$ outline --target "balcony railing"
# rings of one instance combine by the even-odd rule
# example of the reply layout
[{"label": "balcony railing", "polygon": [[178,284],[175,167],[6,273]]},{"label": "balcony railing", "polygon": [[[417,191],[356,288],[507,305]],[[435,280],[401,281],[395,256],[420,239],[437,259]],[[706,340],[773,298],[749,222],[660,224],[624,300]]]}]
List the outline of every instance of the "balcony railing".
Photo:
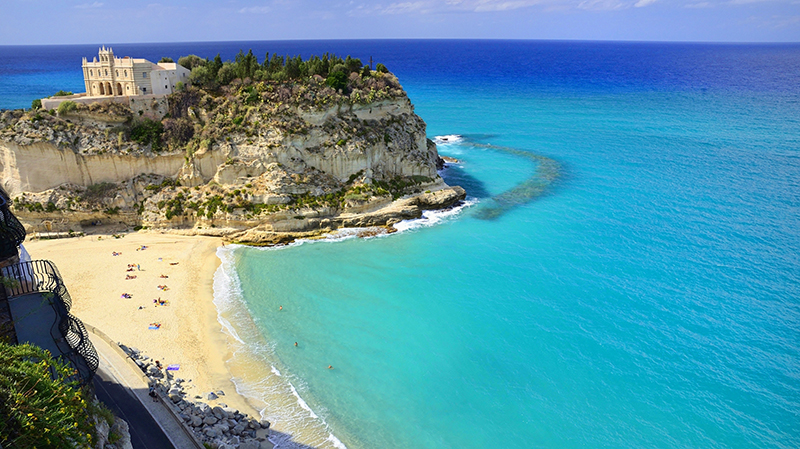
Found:
[{"label": "balcony railing", "polygon": [[[16,327],[16,335],[26,334],[19,326],[28,326],[32,329],[43,327],[42,332],[36,332],[34,337],[42,340],[34,343],[51,350],[55,358],[59,358],[68,363],[76,370],[75,380],[84,385],[90,382],[99,364],[99,358],[81,321],[69,313],[72,305],[71,298],[56,267],[49,261],[37,260],[14,264],[0,269],[0,273],[3,277],[3,286],[10,305],[11,317]],[[27,312],[25,317],[15,316],[15,308]],[[49,328],[50,338],[43,334]],[[29,301],[26,307],[22,301]]]},{"label": "balcony railing", "polygon": [[68,312],[71,310],[72,301],[60,274],[56,267],[51,261],[43,260],[35,260],[13,264],[0,270],[0,274],[7,279],[5,287],[9,298],[32,293],[51,292],[58,296]]},{"label": "balcony railing", "polygon": [[17,255],[19,245],[25,240],[26,234],[25,229],[16,217],[9,211],[9,199],[5,191],[0,188],[0,261]]}]

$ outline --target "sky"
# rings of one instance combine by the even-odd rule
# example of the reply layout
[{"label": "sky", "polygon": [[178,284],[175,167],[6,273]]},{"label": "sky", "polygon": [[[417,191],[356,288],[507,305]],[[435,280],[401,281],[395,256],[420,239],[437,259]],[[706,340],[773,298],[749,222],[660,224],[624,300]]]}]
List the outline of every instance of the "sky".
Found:
[{"label": "sky", "polygon": [[114,0],[0,0],[0,45],[43,44],[80,44],[310,39],[398,39],[411,38],[601,40],[735,42],[800,42],[800,0],[419,0],[397,1],[324,0],[163,0],[157,3]]}]

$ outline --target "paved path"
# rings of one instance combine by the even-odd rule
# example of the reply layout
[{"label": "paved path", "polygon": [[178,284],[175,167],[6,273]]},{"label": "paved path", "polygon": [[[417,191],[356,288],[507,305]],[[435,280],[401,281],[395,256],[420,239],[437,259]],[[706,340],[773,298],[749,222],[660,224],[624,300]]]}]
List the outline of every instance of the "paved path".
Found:
[{"label": "paved path", "polygon": [[[187,435],[182,425],[177,422],[161,402],[153,402],[148,395],[148,386],[142,372],[126,358],[118,347],[114,348],[104,339],[95,334],[91,326],[87,326],[91,340],[100,357],[100,363],[95,382],[98,397],[116,413],[128,422],[134,448],[160,449],[165,448],[173,449],[196,448],[198,444]],[[101,391],[109,396],[101,398]]]},{"label": "paved path", "polygon": [[174,446],[145,408],[131,392],[121,384],[120,380],[111,373],[105,363],[101,362],[101,366],[98,370],[94,379],[94,383],[97,397],[105,404],[118,416],[125,420],[129,425],[132,445],[134,449],[174,449]]}]

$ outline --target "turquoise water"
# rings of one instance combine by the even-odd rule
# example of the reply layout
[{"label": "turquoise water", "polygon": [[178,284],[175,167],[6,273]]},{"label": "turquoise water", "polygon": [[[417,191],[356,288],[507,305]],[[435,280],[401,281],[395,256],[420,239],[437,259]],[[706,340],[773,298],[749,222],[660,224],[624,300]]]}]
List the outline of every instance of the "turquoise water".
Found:
[{"label": "turquoise water", "polygon": [[[461,134],[462,142],[438,146],[440,153],[461,160],[442,173],[447,181],[465,186],[472,201],[460,210],[404,225],[405,231],[386,237],[310,243],[274,250],[223,248],[223,266],[215,281],[215,296],[227,328],[239,339],[233,345],[235,374],[261,366],[260,378],[238,377],[240,391],[267,402],[264,413],[280,431],[295,434],[294,443],[275,433],[279,447],[418,448],[530,448],[623,447],[656,448],[800,448],[800,63],[799,45],[745,45],[506,41],[303,41],[295,42],[203,43],[115,46],[118,52],[152,59],[190,53],[231,58],[240,48],[303,55],[328,51],[384,62],[401,80],[431,136]],[[0,56],[0,107],[26,106],[41,92],[56,91],[67,78],[80,87],[66,69],[43,79],[37,51],[60,56],[59,68],[96,50],[78,47],[0,48],[0,54],[25,54],[27,63]],[[501,196],[521,185],[545,187],[526,196]],[[550,162],[559,169],[554,180],[541,171]],[[520,151],[546,158],[521,157]]]},{"label": "turquoise water", "polygon": [[[463,142],[439,146],[440,153],[461,160],[442,174],[448,181],[463,183],[478,202],[432,226],[417,226],[389,237],[303,244],[278,250],[237,249],[235,255],[242,294],[265,339],[271,342],[271,361],[299,385],[298,393],[349,448],[790,447],[800,446],[800,256],[800,109],[797,93],[780,89],[700,88],[651,89],[579,86],[548,89],[514,89],[504,82],[475,85],[458,78],[452,82],[404,83],[420,115],[429,123],[429,135],[462,134]],[[477,218],[494,197],[537,174],[537,164],[484,144],[533,152],[559,162],[560,176],[541,195],[491,221]]]}]

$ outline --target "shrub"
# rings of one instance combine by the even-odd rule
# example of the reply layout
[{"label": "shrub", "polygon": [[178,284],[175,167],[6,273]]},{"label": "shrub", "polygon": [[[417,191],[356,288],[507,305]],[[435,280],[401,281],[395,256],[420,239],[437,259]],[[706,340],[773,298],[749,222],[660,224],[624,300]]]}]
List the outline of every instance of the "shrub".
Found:
[{"label": "shrub", "polygon": [[376,64],[376,71],[383,73],[387,73],[389,72],[385,65],[381,63],[377,63],[379,64]]},{"label": "shrub", "polygon": [[10,345],[0,342],[0,418],[0,439],[5,447],[50,447],[57,448],[80,447],[90,447],[93,428],[89,421],[87,411],[86,393],[67,380],[75,370],[52,358],[48,351],[30,344]]},{"label": "shrub", "polygon": [[162,57],[159,61],[159,63],[174,63],[174,61],[172,58],[168,57]]},{"label": "shrub", "polygon": [[41,99],[37,99],[33,100],[31,105],[31,109],[36,110],[41,109],[42,106]]},{"label": "shrub", "polygon": [[347,85],[347,76],[341,71],[331,73],[326,80],[326,85],[327,85],[336,90],[343,90]]},{"label": "shrub", "polygon": [[67,114],[76,110],[77,109],[77,105],[75,102],[67,100],[60,103],[57,109],[58,114],[59,116]]},{"label": "shrub", "polygon": [[84,200],[90,201],[94,200],[98,200],[104,197],[116,188],[116,184],[108,182],[101,182],[88,186],[86,190],[82,196]]},{"label": "shrub", "polygon": [[143,145],[152,145],[153,151],[159,151],[161,148],[161,137],[164,131],[164,127],[161,122],[145,118],[145,119],[136,123],[132,126],[130,135],[131,139]]},{"label": "shrub", "polygon": [[52,97],[69,96],[73,95],[73,92],[69,91],[59,90],[59,91],[52,96]]}]

